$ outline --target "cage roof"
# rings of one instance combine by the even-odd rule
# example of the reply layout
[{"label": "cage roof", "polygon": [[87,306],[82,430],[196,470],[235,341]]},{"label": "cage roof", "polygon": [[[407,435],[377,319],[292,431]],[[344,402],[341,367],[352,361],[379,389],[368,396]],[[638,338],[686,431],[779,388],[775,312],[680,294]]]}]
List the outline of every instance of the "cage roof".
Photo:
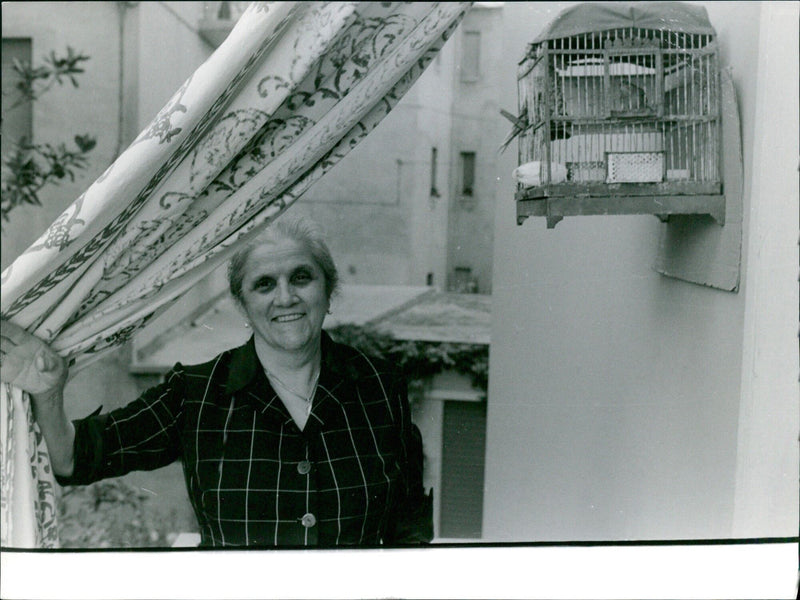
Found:
[{"label": "cage roof", "polygon": [[631,27],[660,30],[666,30],[683,33],[716,35],[715,31],[708,19],[705,7],[677,2],[634,2],[582,3],[566,9],[559,14],[537,38],[534,43],[581,34],[620,28]]}]

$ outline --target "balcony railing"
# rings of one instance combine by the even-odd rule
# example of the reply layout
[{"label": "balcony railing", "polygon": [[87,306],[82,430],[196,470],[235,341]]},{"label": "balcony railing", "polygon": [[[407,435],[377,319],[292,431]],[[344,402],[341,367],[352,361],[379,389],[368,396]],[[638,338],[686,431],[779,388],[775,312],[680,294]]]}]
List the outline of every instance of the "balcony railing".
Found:
[{"label": "balcony railing", "polygon": [[214,46],[218,47],[231,31],[234,25],[244,12],[250,3],[249,1],[231,1],[224,0],[220,1],[210,1],[204,2],[204,7],[203,16],[199,25],[199,30],[201,37]]}]

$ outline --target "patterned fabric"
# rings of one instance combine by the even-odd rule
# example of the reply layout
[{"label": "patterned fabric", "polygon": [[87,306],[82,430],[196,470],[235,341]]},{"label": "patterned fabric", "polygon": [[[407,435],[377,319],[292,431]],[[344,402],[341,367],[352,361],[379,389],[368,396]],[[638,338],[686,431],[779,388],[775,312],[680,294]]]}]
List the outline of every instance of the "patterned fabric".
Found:
[{"label": "patterned fabric", "polygon": [[[79,368],[125,341],[184,292],[227,260],[234,250],[279,215],[366,136],[395,105],[431,61],[465,13],[471,3],[311,2],[255,2],[248,8],[227,39],[185,83],[129,148],[66,210],[30,248],[2,273],[1,315],[43,338]],[[23,445],[3,454],[3,522],[45,524],[32,515],[33,503],[14,501],[17,484],[36,486],[52,477],[38,467],[32,482],[19,479],[32,452]],[[17,407],[2,389],[1,394],[9,424],[27,429],[30,407],[27,397]],[[39,539],[54,539],[50,532],[41,535],[32,530],[13,545],[36,546]],[[3,528],[2,544],[12,545]]]},{"label": "patterned fabric", "polygon": [[[0,528],[3,538],[3,546],[31,547],[31,534],[34,547],[55,547],[58,543],[56,524],[56,513],[54,484],[46,445],[38,428],[34,426],[32,413],[26,409],[23,391],[3,383],[4,397],[0,405],[0,438],[3,454],[2,471],[0,480],[2,505]],[[12,518],[11,506],[27,506],[31,510],[23,511]],[[27,416],[26,422],[11,418],[13,414]],[[15,465],[21,465],[15,471]]]},{"label": "patterned fabric", "polygon": [[377,363],[351,348],[333,343],[327,336],[323,338],[322,368],[308,423],[301,432],[270,385],[257,358],[252,338],[247,344],[200,366],[175,366],[163,384],[153,388],[124,408],[76,422],[76,471],[71,478],[57,478],[61,484],[84,484],[138,469],[156,469],[181,458],[190,499],[199,522],[203,546],[338,545],[351,544],[370,545],[428,541],[432,538],[432,504],[423,493],[421,437],[411,422],[404,382],[384,364]]}]

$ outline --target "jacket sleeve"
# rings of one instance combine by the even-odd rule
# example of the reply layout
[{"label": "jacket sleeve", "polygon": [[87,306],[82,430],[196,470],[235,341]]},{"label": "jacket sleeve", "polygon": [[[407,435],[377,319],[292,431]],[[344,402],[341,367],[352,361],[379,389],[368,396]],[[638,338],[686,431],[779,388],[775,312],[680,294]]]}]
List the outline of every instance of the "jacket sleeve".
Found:
[{"label": "jacket sleeve", "polygon": [[389,545],[428,543],[433,539],[433,490],[426,494],[423,485],[423,472],[424,458],[422,438],[420,431],[411,421],[411,416],[407,393],[407,384],[401,377],[395,387],[394,404],[399,413],[395,416],[399,429],[401,447],[400,452],[401,480],[395,504],[393,508],[384,542]]},{"label": "jacket sleeve", "polygon": [[70,477],[55,476],[60,485],[84,485],[106,478],[120,476],[134,470],[151,470],[165,466],[177,459],[180,453],[180,422],[182,415],[184,392],[184,370],[178,363],[167,375],[163,383],[147,390],[138,399],[123,407],[101,415],[99,410],[83,419],[73,421],[75,428],[74,455],[74,471]]}]

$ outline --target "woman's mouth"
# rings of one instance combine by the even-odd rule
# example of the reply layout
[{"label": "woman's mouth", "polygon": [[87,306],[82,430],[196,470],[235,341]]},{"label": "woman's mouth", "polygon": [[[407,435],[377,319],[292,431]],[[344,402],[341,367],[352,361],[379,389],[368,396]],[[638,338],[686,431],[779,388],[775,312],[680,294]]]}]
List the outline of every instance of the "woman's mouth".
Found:
[{"label": "woman's mouth", "polygon": [[291,313],[293,314],[281,315],[273,318],[273,321],[280,323],[295,321],[300,319],[305,315],[302,313]]}]

